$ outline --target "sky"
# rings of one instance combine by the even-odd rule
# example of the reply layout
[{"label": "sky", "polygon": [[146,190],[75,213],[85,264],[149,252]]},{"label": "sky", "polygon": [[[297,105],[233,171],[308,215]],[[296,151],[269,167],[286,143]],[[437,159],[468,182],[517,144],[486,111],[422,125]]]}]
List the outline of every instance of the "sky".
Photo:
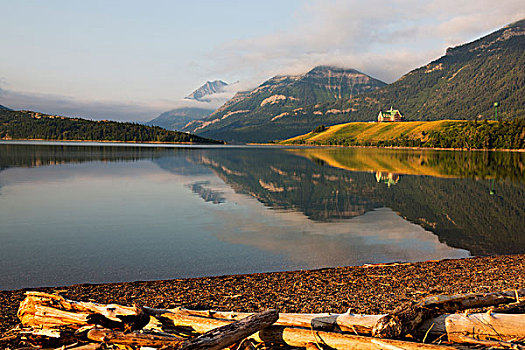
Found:
[{"label": "sky", "polygon": [[0,104],[15,109],[27,109],[46,113],[89,118],[134,121],[147,121],[170,109],[188,105],[190,101],[182,99],[207,81],[218,79],[234,84],[220,99],[214,99],[209,107],[216,108],[236,91],[254,88],[272,76],[280,74],[301,74],[320,64],[356,69],[388,83],[395,81],[407,72],[442,56],[447,48],[471,41],[525,17],[524,0],[501,0],[496,3],[486,0],[348,0],[344,1],[332,0],[198,0],[186,1],[136,0],[90,1],[50,0],[0,0],[2,19],[0,23]]}]

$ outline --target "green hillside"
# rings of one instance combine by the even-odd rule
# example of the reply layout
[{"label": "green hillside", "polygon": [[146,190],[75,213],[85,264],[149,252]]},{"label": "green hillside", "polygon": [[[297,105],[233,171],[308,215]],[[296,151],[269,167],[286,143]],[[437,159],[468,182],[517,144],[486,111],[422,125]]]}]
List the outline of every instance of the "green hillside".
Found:
[{"label": "green hillside", "polygon": [[13,111],[0,109],[0,139],[32,139],[55,140],[80,140],[103,141],[146,142],[199,143],[223,143],[220,141],[216,141],[180,132],[166,130],[159,127],[153,127],[136,124],[110,121],[94,121],[78,118],[71,118],[49,115],[28,111]]},{"label": "green hillside", "polygon": [[[348,69],[320,66],[303,75],[291,76],[277,76],[267,81],[252,91],[238,94],[206,119],[193,122],[182,130],[209,137],[208,135],[226,140],[245,141],[264,141],[270,139],[288,137],[310,130],[317,124],[319,119],[317,115],[312,118],[305,117],[305,113],[313,106],[325,102],[332,102],[344,99],[349,99],[362,93],[374,90],[385,85],[385,83],[352,69]],[[325,119],[330,119],[341,111],[331,111],[326,113]],[[336,123],[340,120],[335,118],[332,123]]]},{"label": "green hillside", "polygon": [[321,110],[353,108],[345,120],[354,121],[366,121],[375,119],[379,110],[394,106],[402,112],[408,120],[473,119],[492,119],[494,115],[493,103],[497,101],[501,104],[497,114],[502,118],[513,118],[525,115],[525,20],[521,20],[473,42],[446,50],[446,55],[405,75],[397,81],[379,90],[352,99],[330,103],[320,106]]},{"label": "green hillside", "polygon": [[428,122],[421,121],[417,122],[374,123],[366,122],[354,122],[319,128],[305,135],[299,136],[283,141],[284,144],[340,145],[351,146],[387,146],[457,148],[468,149],[525,149],[525,117],[498,122],[494,121],[464,121],[444,120]]}]

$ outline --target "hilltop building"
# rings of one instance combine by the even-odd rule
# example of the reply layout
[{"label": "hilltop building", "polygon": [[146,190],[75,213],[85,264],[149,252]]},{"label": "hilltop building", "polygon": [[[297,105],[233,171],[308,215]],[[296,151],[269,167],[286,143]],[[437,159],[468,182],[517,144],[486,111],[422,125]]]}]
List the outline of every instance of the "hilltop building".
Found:
[{"label": "hilltop building", "polygon": [[391,107],[389,111],[384,112],[380,111],[378,117],[378,122],[397,122],[402,121],[404,120],[404,116],[398,111],[400,110],[395,110]]},{"label": "hilltop building", "polygon": [[387,184],[388,187],[391,187],[393,185],[397,184],[400,178],[400,175],[396,173],[377,171],[376,172],[376,179],[378,183],[382,182]]}]

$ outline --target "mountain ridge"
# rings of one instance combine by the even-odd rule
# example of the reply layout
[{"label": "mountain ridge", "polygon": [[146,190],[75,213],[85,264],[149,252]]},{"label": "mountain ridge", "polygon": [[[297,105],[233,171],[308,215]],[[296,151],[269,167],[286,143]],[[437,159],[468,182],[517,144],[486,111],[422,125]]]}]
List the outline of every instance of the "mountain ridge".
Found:
[{"label": "mountain ridge", "polygon": [[[342,109],[351,105],[355,109],[346,121],[373,121],[379,110],[393,106],[400,110],[408,120],[473,119],[489,119],[494,118],[493,102],[500,102],[499,117],[513,118],[525,115],[525,19],[513,23],[473,41],[447,49],[445,55],[409,72],[396,81],[380,89],[346,101],[341,104]],[[326,104],[321,108],[334,108],[334,104]]]},{"label": "mountain ridge", "polygon": [[[190,123],[182,130],[204,135],[211,134],[216,134],[229,140],[240,141],[261,141],[269,136],[264,128],[268,123],[279,124],[282,117],[296,117],[302,115],[306,106],[315,105],[321,102],[336,101],[345,98],[350,98],[364,92],[373,90],[387,84],[354,69],[349,69],[327,66],[318,66],[303,74],[297,75],[277,75],[267,80],[251,91],[237,93],[234,97],[204,120],[198,120]],[[251,137],[237,137],[230,129],[245,129],[252,128],[254,134],[260,138],[255,140]],[[304,126],[296,125],[286,132],[292,134],[310,129],[310,125]],[[292,130],[297,126],[299,130]]]}]

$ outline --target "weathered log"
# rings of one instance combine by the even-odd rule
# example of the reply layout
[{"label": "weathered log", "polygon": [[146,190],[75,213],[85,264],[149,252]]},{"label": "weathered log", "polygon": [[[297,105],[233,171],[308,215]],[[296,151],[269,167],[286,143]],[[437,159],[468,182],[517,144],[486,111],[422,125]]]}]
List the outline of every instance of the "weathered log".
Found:
[{"label": "weathered log", "polygon": [[15,340],[20,336],[18,335],[9,335],[11,336],[7,336],[0,338],[0,344],[5,342],[9,342]]},{"label": "weathered log", "polygon": [[471,337],[465,336],[458,336],[457,339],[460,340],[459,342],[466,344],[480,345],[493,348],[493,347],[500,348],[508,348],[517,350],[521,350],[525,349],[525,347],[519,344],[514,343],[510,342],[502,341],[487,340],[475,339]]},{"label": "weathered log", "polygon": [[332,332],[317,331],[298,328],[271,326],[259,332],[258,336],[260,340],[264,342],[285,344],[296,347],[306,347],[309,343],[313,343],[335,349],[356,350],[402,349],[407,350],[437,350],[458,349],[454,347],[411,342],[399,340],[383,339],[354,335],[343,334]]},{"label": "weathered log", "polygon": [[[49,332],[54,332],[59,335],[55,329],[60,326],[66,326],[71,329],[77,329],[89,324],[89,316],[96,312],[100,312],[110,319],[121,321],[123,317],[135,318],[142,312],[140,308],[71,301],[59,296],[36,292],[29,292],[27,298],[21,304],[19,315],[24,326],[34,326],[36,334],[54,336]],[[370,334],[372,328],[383,315],[327,314],[291,314],[281,313],[275,325],[300,327],[327,330],[338,330],[358,334]],[[228,324],[227,320],[237,320],[253,315],[249,313],[223,312],[208,310],[204,311],[181,309],[156,309],[144,308],[145,314],[172,320],[174,326],[184,326],[193,328],[197,333],[204,333],[215,327],[223,326]],[[474,330],[474,336],[481,334],[485,338],[494,337],[493,333],[483,333],[483,329],[495,329],[500,336],[499,340],[519,338],[525,337],[521,326],[513,327],[513,324],[522,324],[523,315],[505,315],[493,314],[490,319],[482,322],[496,323],[487,327],[467,325],[464,330],[453,331],[449,330],[451,332],[470,336],[469,330]],[[447,332],[445,325],[445,317],[440,316],[428,322],[426,326],[421,327],[423,335],[432,326],[430,333],[438,336]],[[440,297],[436,299],[431,298],[431,302],[442,302],[451,298],[445,297]],[[481,314],[469,316],[469,321],[485,316]],[[458,315],[451,315],[451,319],[464,316]],[[62,310],[57,308],[64,308],[71,311]],[[430,302],[426,298],[423,302]]]},{"label": "weathered log", "polygon": [[[143,313],[141,309],[134,307],[130,307],[113,304],[101,304],[89,302],[81,302],[69,300],[61,296],[57,295],[39,292],[26,292],[26,297],[21,303],[18,312],[18,316],[21,322],[24,327],[50,328],[65,326],[73,329],[77,329],[90,324],[100,324],[97,322],[106,321],[105,327],[109,321],[116,322],[124,328],[137,329],[136,325],[147,323],[148,316]],[[95,314],[99,317],[92,318]]]},{"label": "weathered log", "polygon": [[[454,348],[394,340],[380,340],[384,343],[377,343],[378,339],[362,336],[343,334],[331,332],[316,331],[312,329],[307,329],[288,327],[282,327],[274,325],[256,333],[251,337],[258,342],[264,342],[284,344],[297,347],[306,347],[308,343],[316,343],[336,349],[353,349],[374,350],[381,349],[384,344],[388,344],[391,348],[396,347],[400,349],[414,350],[419,349],[423,350],[442,349],[452,349]],[[199,316],[178,314],[168,312],[162,315],[157,314],[158,318],[163,316],[173,321],[176,326],[191,327],[198,332],[205,332],[232,322],[231,320],[219,319]]]},{"label": "weathered log", "polygon": [[187,340],[187,341],[180,345],[179,350],[196,350],[203,349],[216,350],[225,348],[273,324],[278,319],[279,315],[278,310],[270,310],[255,314],[221,327],[214,329],[195,338]]},{"label": "weathered log", "polygon": [[[513,315],[492,313],[489,318],[486,312],[467,315],[460,314],[442,315],[428,321],[419,328],[417,334],[422,336],[428,332],[433,336],[441,336],[448,333],[450,341],[458,341],[450,338],[450,334],[461,334],[471,336],[483,337],[484,339],[493,338],[498,334],[500,340],[525,339],[525,315],[517,314]],[[370,334],[374,325],[383,315],[330,314],[291,314],[281,313],[274,325],[309,328],[324,330],[338,329],[347,332],[361,334]],[[206,311],[179,309],[160,310],[146,308],[146,313],[151,313],[156,316],[165,317],[171,320],[176,327],[192,327],[195,331],[200,333],[205,332],[211,328],[226,324],[226,320],[241,319],[250,315],[249,313]],[[467,321],[461,322],[462,318]],[[447,320],[447,326],[444,325]]]},{"label": "weathered log", "polygon": [[436,336],[447,334],[449,341],[460,343],[463,336],[479,339],[489,339],[501,341],[521,341],[525,340],[525,315],[521,314],[511,314],[491,313],[458,314],[443,315],[426,322],[422,328],[430,329],[429,334]]},{"label": "weathered log", "polygon": [[116,344],[132,346],[170,347],[182,350],[191,350],[206,349],[213,350],[225,348],[241,340],[274,323],[278,317],[278,310],[269,310],[255,314],[238,321],[227,321],[227,324],[221,327],[215,328],[195,338],[187,340],[182,338],[153,335],[151,334],[127,333],[106,329],[93,329],[89,331],[87,335],[88,339],[109,344]]},{"label": "weathered log", "polygon": [[169,346],[176,347],[184,341],[184,338],[161,336],[149,334],[133,333],[125,333],[120,331],[116,331],[108,329],[103,329],[95,328],[88,331],[87,335],[88,339],[108,344],[116,344],[132,346],[137,346],[158,347]]},{"label": "weathered log", "polygon": [[[371,334],[372,329],[379,319],[386,315],[373,315],[353,314],[349,313],[339,314],[322,313],[316,314],[280,313],[279,318],[274,325],[285,326],[310,328],[326,330],[340,330],[346,332],[361,334]],[[207,329],[205,325],[206,321],[202,318],[209,318],[223,320],[239,320],[254,314],[248,313],[225,311],[203,310],[190,310],[182,308],[168,309],[154,309],[145,307],[144,310],[146,313],[156,317],[160,316],[168,318],[172,320],[176,326],[189,326],[194,323],[198,327],[194,330],[199,331],[200,323],[204,323],[204,329]]]},{"label": "weathered log", "polygon": [[54,350],[98,350],[103,348],[103,345],[99,343],[88,343],[90,344],[81,345],[77,346],[63,347],[61,347]]},{"label": "weathered log", "polygon": [[518,290],[488,293],[478,293],[448,296],[446,295],[440,295],[425,298],[418,302],[399,307],[391,314],[385,316],[378,320],[372,331],[373,337],[386,338],[397,338],[411,333],[427,320],[437,316],[443,313],[452,313],[461,310],[504,304],[519,301],[519,298],[525,295],[525,289]]}]

